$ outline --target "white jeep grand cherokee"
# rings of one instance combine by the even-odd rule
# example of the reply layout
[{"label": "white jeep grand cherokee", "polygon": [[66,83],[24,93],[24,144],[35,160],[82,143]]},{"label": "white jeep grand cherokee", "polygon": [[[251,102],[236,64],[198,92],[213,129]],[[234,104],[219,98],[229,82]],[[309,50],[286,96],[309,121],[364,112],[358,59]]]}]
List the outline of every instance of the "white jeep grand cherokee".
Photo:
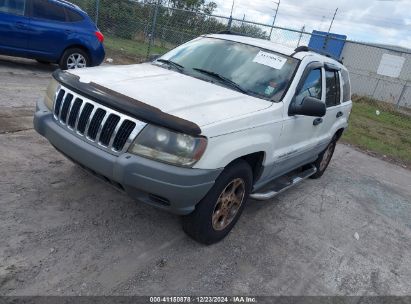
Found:
[{"label": "white jeep grand cherokee", "polygon": [[186,233],[199,242],[210,244],[223,239],[237,222],[248,199],[267,200],[308,177],[319,178],[327,168],[338,140],[346,127],[352,106],[348,72],[344,66],[329,56],[321,55],[306,47],[300,47],[295,50],[283,47],[268,41],[230,34],[204,35],[179,47],[150,63],[125,66],[105,66],[66,72],[56,71],[44,98],[38,101],[34,121],[35,129],[62,153],[89,171],[116,186],[138,200],[183,216],[183,227]]}]

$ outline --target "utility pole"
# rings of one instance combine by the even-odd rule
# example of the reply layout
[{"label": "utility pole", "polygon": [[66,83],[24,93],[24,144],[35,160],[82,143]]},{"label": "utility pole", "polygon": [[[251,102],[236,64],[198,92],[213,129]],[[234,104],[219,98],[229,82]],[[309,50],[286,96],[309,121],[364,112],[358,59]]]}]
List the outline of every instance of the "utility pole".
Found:
[{"label": "utility pole", "polygon": [[305,25],[304,25],[301,30],[301,31],[297,45],[298,48],[300,45],[301,40],[304,32],[305,32]]},{"label": "utility pole", "polygon": [[232,5],[230,16],[227,27],[227,30],[230,31],[231,29],[232,22],[233,16],[233,11],[235,3],[235,0],[233,0]]},{"label": "utility pole", "polygon": [[246,16],[244,13],[241,25],[241,29],[245,28],[244,27],[244,23]]},{"label": "utility pole", "polygon": [[98,0],[96,0],[96,4],[95,15],[95,22],[96,26],[98,25],[99,13],[100,1]]},{"label": "utility pole", "polygon": [[327,50],[329,41],[330,39],[330,34],[335,18],[338,11],[338,7],[335,11],[334,15],[331,21],[330,28],[329,26],[328,32],[325,38],[323,46],[323,50]]},{"label": "utility pole", "polygon": [[336,15],[338,11],[338,7],[335,11],[334,15],[331,22],[328,32],[328,35],[331,31],[331,29],[333,25]]},{"label": "utility pole", "polygon": [[234,4],[235,6],[235,0],[233,0],[232,5],[230,16],[231,18],[233,14]]},{"label": "utility pole", "polygon": [[320,25],[318,30],[321,31],[323,31],[324,23],[326,16],[322,16]]},{"label": "utility pole", "polygon": [[277,8],[275,10],[275,14],[273,19],[273,23],[270,31],[269,40],[271,40],[271,38],[273,30],[276,20],[278,12],[280,6],[281,0],[278,0],[278,2],[274,2],[277,6]]}]

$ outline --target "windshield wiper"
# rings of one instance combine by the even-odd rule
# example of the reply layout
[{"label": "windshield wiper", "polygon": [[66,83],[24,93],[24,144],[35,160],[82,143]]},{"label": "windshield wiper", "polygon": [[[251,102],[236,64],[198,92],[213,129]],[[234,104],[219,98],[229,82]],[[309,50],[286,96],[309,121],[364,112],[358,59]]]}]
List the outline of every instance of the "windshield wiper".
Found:
[{"label": "windshield wiper", "polygon": [[156,62],[164,63],[170,66],[174,67],[180,71],[183,71],[184,70],[184,66],[181,65],[173,61],[165,59],[157,59]]},{"label": "windshield wiper", "polygon": [[223,83],[228,85],[245,94],[249,94],[250,92],[243,88],[238,84],[230,79],[220,74],[214,72],[199,68],[193,68],[193,70],[194,70],[212,77],[219,80]]}]

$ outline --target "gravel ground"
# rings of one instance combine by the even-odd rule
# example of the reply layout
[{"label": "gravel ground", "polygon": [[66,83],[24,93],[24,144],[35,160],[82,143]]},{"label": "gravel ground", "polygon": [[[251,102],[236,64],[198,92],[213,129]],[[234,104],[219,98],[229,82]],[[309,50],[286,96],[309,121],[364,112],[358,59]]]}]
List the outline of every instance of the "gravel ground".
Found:
[{"label": "gravel ground", "polygon": [[232,232],[224,241],[209,247],[200,245],[188,238],[181,229],[179,218],[135,201],[84,172],[53,149],[48,142],[32,130],[32,116],[37,98],[42,95],[54,66],[41,65],[29,60],[0,57],[0,265],[0,295],[222,295],[241,294],[264,295],[411,295],[411,171],[369,156],[344,145],[337,146],[336,154],[326,174],[319,180],[309,180],[269,202],[250,201],[242,217]]}]

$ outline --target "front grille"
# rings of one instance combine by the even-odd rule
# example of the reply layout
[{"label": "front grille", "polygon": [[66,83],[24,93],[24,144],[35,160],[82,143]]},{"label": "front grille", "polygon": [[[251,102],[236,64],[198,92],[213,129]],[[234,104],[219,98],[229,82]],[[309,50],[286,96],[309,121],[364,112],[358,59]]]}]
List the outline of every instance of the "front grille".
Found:
[{"label": "front grille", "polygon": [[53,113],[55,118],[61,126],[65,127],[75,135],[81,138],[85,141],[111,153],[117,155],[121,153],[126,152],[131,143],[141,130],[145,127],[145,123],[128,116],[83,97],[79,96],[65,88],[59,88],[55,99]]}]

